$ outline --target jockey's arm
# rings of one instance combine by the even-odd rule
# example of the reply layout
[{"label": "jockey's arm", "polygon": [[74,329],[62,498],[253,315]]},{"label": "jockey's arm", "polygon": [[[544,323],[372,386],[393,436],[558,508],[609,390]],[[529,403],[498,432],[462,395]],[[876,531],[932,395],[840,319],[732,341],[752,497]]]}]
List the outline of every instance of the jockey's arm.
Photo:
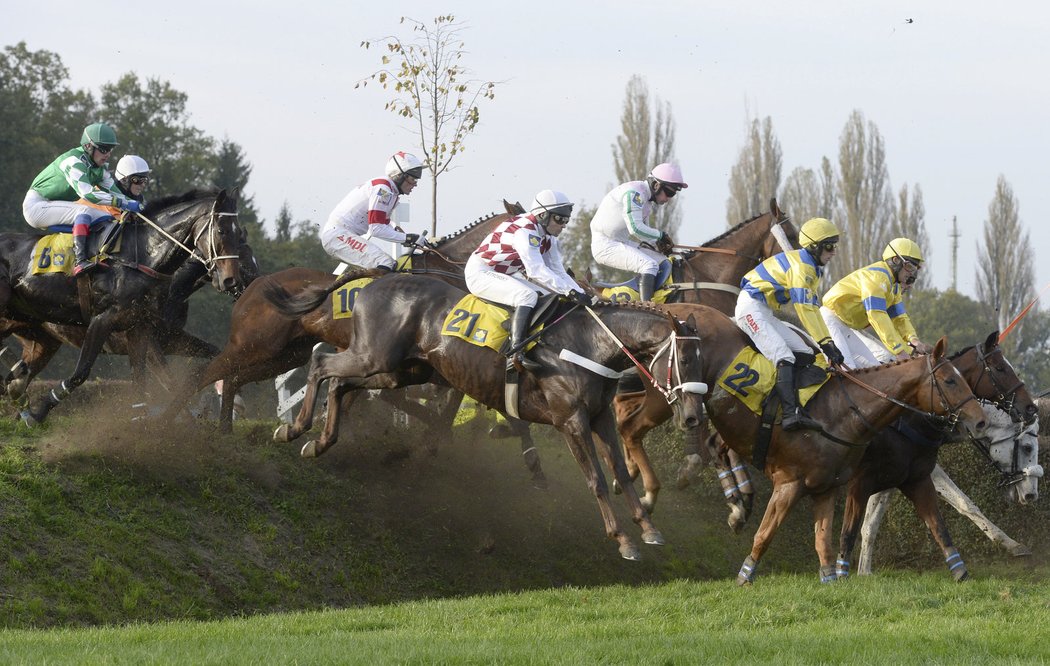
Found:
[{"label": "jockey's arm", "polygon": [[624,194],[621,202],[624,221],[631,236],[645,242],[656,243],[662,236],[662,232],[648,225],[645,218],[645,209],[640,195],[637,191],[629,189]]},{"label": "jockey's arm", "polygon": [[[566,287],[561,277],[548,266],[538,244],[533,239],[539,238],[536,234],[530,233],[524,228],[520,228],[513,236],[512,244],[520,258],[530,281],[538,284],[549,291],[557,293],[565,293],[574,287]],[[569,281],[575,284],[570,277]]]}]

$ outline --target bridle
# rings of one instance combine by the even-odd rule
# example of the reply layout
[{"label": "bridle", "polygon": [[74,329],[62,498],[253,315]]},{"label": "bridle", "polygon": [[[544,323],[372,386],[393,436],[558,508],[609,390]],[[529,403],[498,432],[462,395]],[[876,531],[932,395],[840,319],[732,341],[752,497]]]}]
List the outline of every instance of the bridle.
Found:
[{"label": "bridle", "polygon": [[[706,394],[708,390],[706,384],[702,382],[683,382],[680,365],[682,361],[678,341],[696,340],[699,345],[700,340],[699,336],[680,336],[673,329],[668,339],[655,353],[648,367],[648,372],[641,368],[653,385],[663,396],[669,405],[673,405],[683,393]],[[668,353],[667,370],[665,380],[662,386],[655,379],[655,365],[657,361],[665,352]]]},{"label": "bridle", "polygon": [[996,393],[995,397],[988,399],[997,407],[1003,411],[1009,413],[1014,422],[1024,422],[1023,416],[1016,411],[1015,404],[1017,392],[1024,387],[1024,382],[1017,378],[1017,383],[1006,389],[997,378],[996,373],[990,366],[989,359],[996,353],[1001,354],[1001,350],[997,346],[991,354],[985,354],[981,345],[976,345],[975,350],[982,367],[981,372],[973,386],[977,386],[986,374]]},{"label": "bridle", "polygon": [[[239,255],[235,254],[227,255],[219,255],[214,231],[219,224],[219,217],[237,217],[237,212],[218,212],[213,209],[208,213],[208,222],[195,234],[192,248],[180,241],[152,220],[140,213],[136,214],[147,224],[152,227],[161,235],[188,254],[189,258],[200,262],[204,265],[209,276],[213,273],[218,261],[228,259],[240,259]],[[198,252],[197,245],[203,234],[208,234],[207,256],[203,256]],[[204,215],[200,215],[195,219],[199,220]]]}]

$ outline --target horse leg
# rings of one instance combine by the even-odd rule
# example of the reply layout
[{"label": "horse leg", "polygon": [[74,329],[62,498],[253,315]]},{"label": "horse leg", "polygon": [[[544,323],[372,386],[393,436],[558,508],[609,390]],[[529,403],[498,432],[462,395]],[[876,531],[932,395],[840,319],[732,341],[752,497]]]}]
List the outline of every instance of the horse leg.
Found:
[{"label": "horse leg", "polygon": [[834,553],[832,542],[832,529],[834,516],[836,489],[833,488],[820,494],[813,496],[813,507],[815,546],[820,563],[819,571],[821,583],[831,583],[837,581],[836,567],[833,561]]},{"label": "horse leg", "polygon": [[726,447],[720,435],[716,431],[712,436],[712,446],[717,442],[716,450],[724,452],[724,459],[734,479],[739,496],[729,503],[730,513],[729,523],[734,532],[739,532],[752,514],[755,494],[754,487],[751,482],[751,475],[747,465],[737,452]]},{"label": "horse leg", "polygon": [[530,423],[522,420],[506,416],[507,427],[511,433],[519,438],[521,450],[525,463],[531,474],[533,485],[539,489],[545,489],[549,486],[542,468],[538,450],[531,435]]},{"label": "horse leg", "polygon": [[958,551],[954,546],[946,525],[937,503],[937,494],[931,477],[928,476],[904,485],[900,489],[913,504],[917,513],[927,526],[938,545],[941,549],[950,572],[955,580],[960,582],[968,578],[968,571]]},{"label": "horse leg", "polygon": [[1013,556],[1024,556],[1031,555],[1031,550],[1023,544],[1011,538],[1001,529],[989,520],[970,498],[957,487],[940,466],[936,465],[931,473],[932,479],[938,493],[961,514],[968,518],[984,532],[992,541],[1001,545]]},{"label": "horse leg", "polygon": [[[587,481],[588,486],[595,495],[608,537],[617,541],[621,557],[628,560],[637,561],[641,559],[640,551],[623,531],[609,502],[609,489],[598,463],[590,426],[585,415],[579,409],[557,428],[563,435],[570,451],[579,465]],[[626,470],[621,459],[620,464]]]},{"label": "horse leg", "polygon": [[[640,391],[626,393],[615,394],[612,404],[619,434],[624,443],[624,458],[632,481],[638,477],[639,469],[634,459],[633,440],[630,446],[627,440],[644,427],[639,421],[644,404],[646,392]],[[614,482],[614,491],[620,492],[619,488]],[[648,429],[644,429],[640,437],[644,437]]]},{"label": "horse leg", "polygon": [[875,540],[893,496],[897,489],[893,488],[871,495],[867,502],[864,519],[861,526],[861,535],[862,543],[858,566],[858,575],[871,575]]},{"label": "horse leg", "polygon": [[308,458],[317,457],[321,455],[337,442],[338,435],[340,414],[348,411],[359,393],[352,389],[358,388],[353,381],[346,381],[332,377],[329,382],[326,417],[324,428],[318,439],[308,441],[300,450],[301,457]]},{"label": "horse leg", "polygon": [[14,336],[20,343],[22,347],[21,359],[11,369],[11,378],[7,385],[7,392],[10,399],[16,402],[23,402],[29,384],[50,362],[61,347],[61,341],[41,331],[39,335],[18,334]]},{"label": "horse leg", "polygon": [[770,544],[776,532],[791,510],[804,493],[805,488],[803,480],[797,479],[787,482],[775,484],[770,498],[767,504],[766,511],[754,537],[752,550],[742,565],[737,577],[737,584],[741,586],[749,585],[753,582],[755,571],[762,555]]},{"label": "horse leg", "polygon": [[[614,401],[618,433],[623,442],[624,457],[629,479],[634,480],[641,474],[645,493],[640,502],[647,512],[651,512],[654,508],[661,486],[643,446],[644,436],[655,427],[657,418],[652,418],[646,412],[644,399],[645,393],[640,396],[643,400],[639,400],[637,394],[628,394],[617,397]],[[618,479],[614,483],[614,490],[618,493],[625,491]],[[629,407],[633,407],[633,411],[627,412]]]},{"label": "horse leg", "polygon": [[873,495],[874,485],[871,481],[872,475],[861,474],[853,477],[848,486],[840,536],[839,551],[835,565],[837,578],[845,578],[849,576],[851,558],[861,526],[864,521],[863,508],[868,507],[868,499]]},{"label": "horse leg", "polygon": [[22,411],[21,418],[26,425],[33,426],[43,422],[51,410],[87,379],[95,361],[111,331],[120,312],[115,309],[109,309],[94,317],[87,328],[84,342],[81,348],[77,363],[72,375],[63,381],[37,404],[36,409],[30,407]]},{"label": "horse leg", "polygon": [[692,484],[692,479],[698,476],[702,468],[706,465],[715,465],[718,470],[719,451],[715,446],[713,431],[709,419],[704,419],[698,428],[686,434],[683,445],[684,460],[676,475],[676,486],[680,489],[684,489]]},{"label": "horse leg", "polygon": [[617,425],[612,410],[606,406],[591,420],[592,432],[601,446],[600,450],[608,468],[613,471],[615,479],[620,482],[623,489],[623,495],[632,514],[633,521],[641,528],[643,542],[652,545],[662,545],[666,543],[661,533],[656,529],[647,510],[641,501],[630,479],[621,449],[617,440]]}]

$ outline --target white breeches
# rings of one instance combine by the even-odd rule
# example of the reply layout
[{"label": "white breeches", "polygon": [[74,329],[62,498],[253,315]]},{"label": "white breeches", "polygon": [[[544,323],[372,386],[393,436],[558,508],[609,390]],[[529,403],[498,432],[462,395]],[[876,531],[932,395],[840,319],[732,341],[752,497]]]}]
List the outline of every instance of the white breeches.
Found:
[{"label": "white breeches", "polygon": [[465,267],[465,282],[470,292],[479,297],[516,308],[520,306],[533,307],[537,304],[539,293],[549,293],[543,288],[515,275],[508,275],[494,271],[479,255],[472,254]]},{"label": "white breeches", "polygon": [[68,201],[50,201],[31,188],[27,193],[23,203],[23,214],[27,222],[35,228],[43,230],[55,225],[72,225],[78,215],[89,215],[91,224],[103,218],[113,217],[104,211],[93,207]]},{"label": "white breeches", "polygon": [[735,320],[738,327],[751,337],[761,353],[776,364],[782,361],[794,362],[796,352],[813,354],[813,350],[797,333],[776,317],[769,305],[754,299],[747,291],[742,291],[738,297],[735,312]]},{"label": "white breeches", "polygon": [[637,245],[614,240],[598,234],[593,234],[591,242],[591,248],[593,257],[597,263],[603,265],[637,274],[646,274],[657,275],[659,270],[659,264],[667,258],[658,252],[639,247]]},{"label": "white breeches", "polygon": [[337,226],[321,230],[321,240],[323,248],[329,255],[346,263],[365,268],[372,268],[384,266],[392,270],[396,264],[395,259],[388,254],[372,239],[367,240],[360,236],[352,234],[345,229]]},{"label": "white breeches", "polygon": [[822,306],[821,313],[836,346],[844,355],[845,365],[850,369],[870,367],[895,360],[893,355],[881,342],[862,332],[852,328],[844,322],[830,309]]}]

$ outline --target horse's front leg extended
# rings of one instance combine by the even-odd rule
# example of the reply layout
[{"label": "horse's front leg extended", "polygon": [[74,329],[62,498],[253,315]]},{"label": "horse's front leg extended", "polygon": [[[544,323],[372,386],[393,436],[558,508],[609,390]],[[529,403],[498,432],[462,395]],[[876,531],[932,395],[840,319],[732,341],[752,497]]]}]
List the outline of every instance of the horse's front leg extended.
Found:
[{"label": "horse's front leg extended", "polygon": [[913,504],[917,513],[927,526],[935,540],[941,549],[950,572],[956,581],[962,581],[968,578],[968,572],[960,555],[954,546],[943,517],[939,509],[936,491],[932,479],[928,476],[900,487],[901,491]]},{"label": "horse's front leg extended", "polygon": [[931,474],[932,479],[938,493],[961,514],[971,520],[976,525],[994,542],[1000,544],[1013,556],[1024,556],[1031,555],[1031,550],[1025,545],[1011,538],[1001,529],[989,520],[970,498],[964,492],[959,489],[938,464],[934,468]]},{"label": "horse's front leg extended", "polygon": [[[645,494],[641,501],[643,507],[649,512],[654,510],[661,485],[643,445],[645,435],[659,424],[665,422],[672,414],[663,403],[653,402],[643,394],[643,402],[634,401],[636,407],[630,412],[621,409],[619,403],[616,407],[617,429],[623,441],[624,455],[630,479],[635,479],[641,474]],[[624,490],[617,478],[614,489],[618,491]],[[627,406],[626,399],[621,405]]]},{"label": "horse's front leg extended", "polygon": [[610,408],[606,405],[591,421],[593,434],[597,437],[607,466],[614,474],[615,479],[621,484],[624,497],[632,514],[633,520],[641,527],[643,542],[653,545],[665,545],[665,540],[661,533],[656,529],[646,508],[641,501],[629,477],[617,439],[615,419]]},{"label": "horse's front leg extended", "polygon": [[577,461],[587,481],[588,486],[596,497],[608,537],[618,542],[620,555],[625,559],[636,561],[641,559],[640,551],[623,530],[616,517],[609,500],[609,489],[598,462],[588,417],[581,408],[557,428],[562,433],[571,452]]},{"label": "horse's front leg extended", "polygon": [[312,427],[313,416],[320,383],[326,376],[325,361],[327,356],[334,356],[314,349],[306,382],[306,391],[299,411],[293,423],[279,426],[272,437],[278,442],[292,442]]},{"label": "horse's front leg extended", "polygon": [[318,457],[335,444],[338,438],[340,413],[347,413],[355,399],[360,394],[355,390],[357,381],[332,378],[329,382],[325,426],[319,438],[308,442],[301,448],[300,455],[304,457]]}]

